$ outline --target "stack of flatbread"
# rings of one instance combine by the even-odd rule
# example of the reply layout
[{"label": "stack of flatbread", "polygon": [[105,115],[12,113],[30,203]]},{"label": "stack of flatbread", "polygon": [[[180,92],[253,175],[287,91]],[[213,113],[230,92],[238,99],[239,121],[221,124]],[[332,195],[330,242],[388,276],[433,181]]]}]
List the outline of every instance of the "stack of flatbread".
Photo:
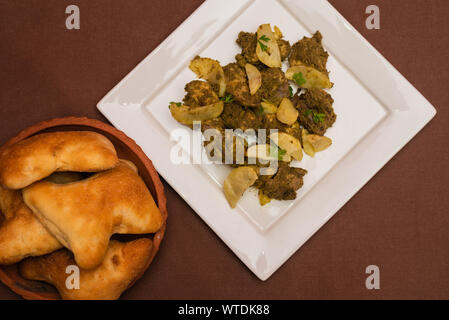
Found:
[{"label": "stack of flatbread", "polygon": [[[69,131],[40,134],[0,150],[0,264],[6,265],[19,263],[20,274],[27,279],[44,281],[54,285],[63,299],[117,299],[144,271],[152,250],[152,242],[147,236],[127,243],[109,239],[114,234],[145,234],[154,233],[160,229],[163,223],[163,218],[149,191],[133,163],[118,158],[113,144],[103,135],[88,131]],[[79,276],[68,281],[69,276]]]}]

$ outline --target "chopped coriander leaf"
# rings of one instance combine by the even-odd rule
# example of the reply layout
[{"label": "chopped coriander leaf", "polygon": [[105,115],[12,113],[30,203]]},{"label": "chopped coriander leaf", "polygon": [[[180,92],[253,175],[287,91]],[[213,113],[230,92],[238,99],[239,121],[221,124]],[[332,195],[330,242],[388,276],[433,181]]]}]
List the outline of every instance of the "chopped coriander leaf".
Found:
[{"label": "chopped coriander leaf", "polygon": [[314,113],[313,116],[313,121],[316,123],[323,122],[325,117],[325,114],[323,113]]},{"label": "chopped coriander leaf", "polygon": [[315,113],[313,110],[309,109],[308,109],[303,113],[305,117],[306,116],[312,115],[312,119],[314,123],[316,123],[323,122],[326,116],[324,113]]},{"label": "chopped coriander leaf", "polygon": [[269,39],[266,35],[263,35],[257,40],[260,46],[262,51],[267,51],[268,47],[268,46],[261,42],[266,42],[270,41],[270,37]]},{"label": "chopped coriander leaf", "polygon": [[178,107],[179,107],[183,104],[180,102],[170,102],[169,107],[174,104],[175,105]]},{"label": "chopped coriander leaf", "polygon": [[299,73],[295,73],[293,76],[293,80],[295,81],[298,86],[300,86],[300,87],[306,83],[306,80],[304,78],[302,73],[300,71]]},{"label": "chopped coriander leaf", "polygon": [[278,149],[278,154],[282,156],[286,155],[286,150],[279,148]]},{"label": "chopped coriander leaf", "polygon": [[263,41],[266,42],[267,42],[271,39],[269,38],[265,35],[263,35],[258,39]]},{"label": "chopped coriander leaf", "polygon": [[293,89],[290,85],[289,87],[289,96],[290,98],[293,97]]},{"label": "chopped coriander leaf", "polygon": [[258,114],[264,114],[264,109],[261,105],[257,111]]},{"label": "chopped coriander leaf", "polygon": [[312,110],[308,109],[304,112],[305,117],[306,116],[307,116],[311,114],[312,112]]},{"label": "chopped coriander leaf", "polygon": [[262,51],[267,51],[267,47],[268,49],[267,45],[263,44],[259,39],[258,42],[260,46]]},{"label": "chopped coriander leaf", "polygon": [[314,123],[316,123],[323,122],[326,116],[324,113],[315,113],[313,110],[309,109],[308,109],[303,113],[305,117],[306,116],[312,115],[312,119]]},{"label": "chopped coriander leaf", "polygon": [[279,148],[275,146],[270,146],[270,156],[272,157],[276,157],[276,153],[277,155],[278,160],[282,160],[283,156],[286,155],[286,150]]},{"label": "chopped coriander leaf", "polygon": [[229,94],[225,96],[220,98],[220,100],[226,102],[224,103],[229,103],[233,101],[233,96],[230,94]]}]

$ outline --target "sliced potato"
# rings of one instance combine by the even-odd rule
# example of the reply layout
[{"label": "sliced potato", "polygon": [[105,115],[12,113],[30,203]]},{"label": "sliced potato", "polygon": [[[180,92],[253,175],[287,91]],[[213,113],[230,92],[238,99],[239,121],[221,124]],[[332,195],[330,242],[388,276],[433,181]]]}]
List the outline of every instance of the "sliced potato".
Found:
[{"label": "sliced potato", "polygon": [[258,195],[260,205],[263,206],[271,202],[272,199],[268,197],[268,196],[264,194],[262,190],[259,190]]},{"label": "sliced potato", "polygon": [[274,26],[274,29],[275,39],[278,40],[284,37],[283,36],[283,35],[280,29],[276,26]]},{"label": "sliced potato", "polygon": [[251,146],[247,149],[247,150],[246,154],[248,158],[256,158],[262,160],[270,161],[271,160],[275,160],[270,154],[269,145],[267,144],[256,144]]},{"label": "sliced potato", "polygon": [[259,168],[259,174],[262,175],[267,175],[271,176],[277,173],[278,168],[277,166],[275,167],[269,166],[267,167],[263,167]]},{"label": "sliced potato", "polygon": [[327,137],[314,134],[311,134],[307,136],[307,138],[312,146],[315,152],[319,152],[325,150],[331,146],[332,145],[332,141],[331,139]]},{"label": "sliced potato", "polygon": [[287,98],[283,98],[276,113],[276,116],[279,121],[285,124],[290,125],[294,124],[298,118],[299,114],[298,110],[294,107],[291,101]]},{"label": "sliced potato", "polygon": [[301,73],[303,79],[305,80],[304,83],[300,84],[297,83],[300,87],[308,89],[315,88],[319,88],[321,89],[332,88],[334,84],[330,82],[329,78],[326,74],[315,69],[315,68],[303,65],[298,65],[289,68],[286,72],[286,78],[290,80],[294,80],[294,75],[300,73]]},{"label": "sliced potato", "polygon": [[232,208],[235,208],[237,203],[243,195],[246,190],[255,183],[258,177],[257,173],[254,169],[250,167],[244,166],[233,169],[230,173],[226,178],[223,185],[225,197]]},{"label": "sliced potato", "polygon": [[260,87],[262,83],[262,77],[258,69],[254,66],[248,63],[245,66],[245,68],[247,75],[250,92],[251,95],[254,95]]},{"label": "sliced potato", "polygon": [[307,137],[309,134],[307,130],[303,128],[301,131],[301,135],[302,145],[305,153],[310,156],[314,158],[315,152],[313,148],[313,147]]},{"label": "sliced potato", "polygon": [[260,160],[267,161],[274,161],[279,160],[287,162],[291,162],[291,156],[287,154],[281,155],[279,153],[277,158],[271,151],[270,145],[268,144],[257,144],[251,146],[247,149],[247,153],[246,153],[248,158],[256,158]]},{"label": "sliced potato", "polygon": [[279,108],[275,105],[271,103],[266,101],[262,101],[261,103],[261,107],[263,108],[264,113],[269,114],[276,113],[278,109]]},{"label": "sliced potato", "polygon": [[205,80],[214,85],[218,86],[219,95],[220,97],[224,96],[226,89],[226,83],[223,69],[218,61],[208,58],[203,58],[198,56],[190,62],[189,68],[200,78]]},{"label": "sliced potato", "polygon": [[326,149],[332,144],[332,140],[331,139],[327,137],[314,134],[309,134],[306,129],[302,129],[301,135],[303,146],[305,153],[312,157],[314,157],[315,153],[318,152],[322,151]]},{"label": "sliced potato", "polygon": [[256,54],[260,61],[269,67],[281,67],[281,56],[279,48],[277,42],[275,33],[271,29],[270,24],[263,24],[258,27],[257,33],[257,41]]},{"label": "sliced potato", "polygon": [[301,161],[303,157],[302,149],[300,141],[296,138],[286,133],[282,132],[278,132],[270,134],[270,139],[280,148],[286,151],[286,154],[290,156],[296,160]]},{"label": "sliced potato", "polygon": [[192,125],[194,121],[201,121],[210,120],[218,117],[222,113],[224,106],[224,101],[220,101],[206,106],[192,108],[188,106],[183,105],[181,106],[177,106],[176,103],[171,103],[169,107],[171,113],[173,117],[179,122],[186,125]]}]

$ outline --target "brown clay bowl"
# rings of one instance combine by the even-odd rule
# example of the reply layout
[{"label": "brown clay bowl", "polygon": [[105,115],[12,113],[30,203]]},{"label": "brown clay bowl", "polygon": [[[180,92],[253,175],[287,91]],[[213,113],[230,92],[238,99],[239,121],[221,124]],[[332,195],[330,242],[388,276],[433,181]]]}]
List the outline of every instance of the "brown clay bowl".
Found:
[{"label": "brown clay bowl", "polygon": [[[145,270],[148,268],[159,249],[160,245],[165,233],[167,216],[166,202],[166,198],[162,184],[157,173],[150,160],[136,143],[122,132],[109,125],[97,120],[80,117],[67,117],[65,118],[58,118],[38,123],[22,131],[4,144],[1,148],[11,145],[36,134],[45,132],[64,131],[74,130],[79,131],[94,131],[103,134],[111,140],[115,147],[120,158],[126,159],[131,161],[138,167],[139,173],[149,189],[161,212],[164,218],[164,222],[160,230],[154,234],[150,235],[144,235],[153,238],[153,245],[151,254],[146,264]],[[38,281],[27,280],[21,276],[16,265],[0,266],[0,280],[13,291],[26,299],[53,300],[61,298],[54,287],[48,284]],[[142,273],[139,278],[144,274]]]}]

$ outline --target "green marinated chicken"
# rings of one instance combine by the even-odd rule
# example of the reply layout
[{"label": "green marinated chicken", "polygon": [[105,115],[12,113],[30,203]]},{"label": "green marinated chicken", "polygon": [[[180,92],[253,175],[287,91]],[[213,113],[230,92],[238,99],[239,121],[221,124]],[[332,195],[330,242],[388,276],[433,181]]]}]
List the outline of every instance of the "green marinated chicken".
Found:
[{"label": "green marinated chicken", "polygon": [[[307,170],[290,166],[291,159],[302,160],[302,147],[310,157],[324,148],[319,139],[324,139],[331,144],[331,140],[323,136],[336,120],[336,115],[333,108],[334,101],[329,93],[322,89],[304,85],[304,81],[311,79],[309,74],[295,74],[300,71],[312,71],[328,79],[327,61],[329,56],[322,46],[322,34],[318,31],[311,37],[304,37],[292,46],[284,39],[279,29],[275,27],[273,32],[269,24],[259,26],[257,33],[241,31],[236,41],[242,51],[235,56],[235,61],[222,67],[217,60],[198,58],[191,63],[191,69],[196,70],[197,75],[206,81],[194,80],[185,85],[186,94],[183,100],[184,108],[198,112],[212,106],[214,112],[202,113],[201,130],[214,129],[221,135],[222,141],[205,141],[204,145],[210,156],[216,156],[219,151],[224,162],[225,152],[231,152],[233,162],[230,167],[239,168],[232,176],[242,179],[241,184],[237,181],[225,182],[224,192],[230,204],[234,207],[236,198],[242,190],[231,188],[244,184],[251,184],[259,190],[259,201],[263,206],[272,199],[283,200],[292,200],[296,198],[297,192],[303,185],[303,177],[307,174]],[[276,148],[279,161],[277,169],[267,175],[261,175],[262,167],[268,167],[269,163],[252,159],[249,151],[255,144],[246,136],[225,129],[255,130],[266,129],[266,136],[264,145],[269,147],[270,157],[272,145]],[[286,145],[285,150],[281,148],[282,142],[276,138],[278,146],[274,145],[270,139],[271,130],[277,131],[276,137],[281,137],[292,145]],[[288,59],[290,67],[295,67],[292,75],[279,67],[279,53],[281,62]],[[308,131],[308,151],[301,145],[304,129]],[[236,149],[244,149],[243,163],[237,163]],[[225,84],[221,81],[221,91],[218,90],[216,75],[224,76]],[[275,53],[277,64],[271,63],[270,50]],[[171,108],[180,107],[181,103],[170,103]],[[231,138],[232,144],[226,145],[226,138]],[[295,83],[300,89],[293,94]],[[291,157],[284,158],[288,149]],[[232,201],[228,196],[232,194]]]}]

